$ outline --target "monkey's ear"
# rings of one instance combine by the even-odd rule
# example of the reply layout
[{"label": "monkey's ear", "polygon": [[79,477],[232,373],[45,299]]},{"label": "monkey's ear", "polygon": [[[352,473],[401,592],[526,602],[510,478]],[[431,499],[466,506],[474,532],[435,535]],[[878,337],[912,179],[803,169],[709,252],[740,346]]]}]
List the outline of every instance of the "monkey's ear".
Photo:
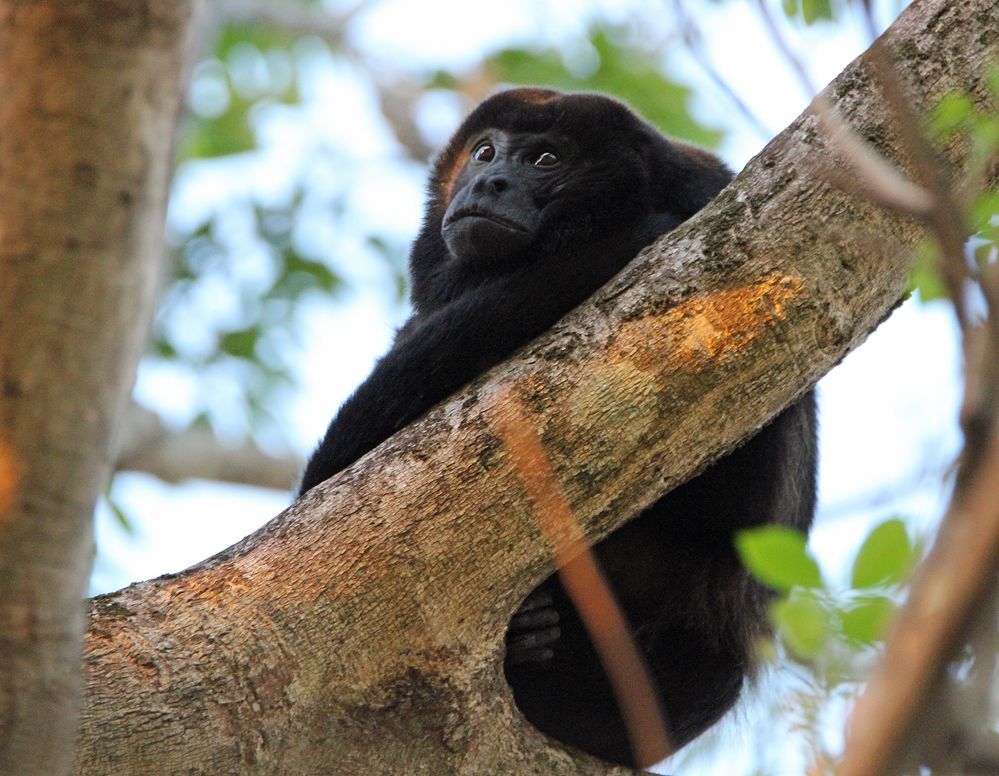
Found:
[{"label": "monkey's ear", "polygon": [[648,166],[654,199],[658,209],[675,214],[685,219],[693,215],[718,194],[734,178],[731,170],[714,154],[695,145],[665,138],[653,129],[648,129],[655,135],[648,138]]}]

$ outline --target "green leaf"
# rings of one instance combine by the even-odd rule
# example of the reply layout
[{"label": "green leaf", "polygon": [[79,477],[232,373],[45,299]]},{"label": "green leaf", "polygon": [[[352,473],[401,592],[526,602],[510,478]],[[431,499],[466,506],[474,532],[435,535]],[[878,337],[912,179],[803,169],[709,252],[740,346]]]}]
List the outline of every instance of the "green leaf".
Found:
[{"label": "green leaf", "polygon": [[877,526],[870,532],[857,554],[852,570],[851,585],[856,588],[866,588],[899,584],[904,581],[913,563],[913,547],[910,541],[903,522],[898,519],[890,519]]},{"label": "green leaf", "polygon": [[290,250],[286,250],[283,254],[285,261],[286,273],[301,273],[311,278],[312,283],[326,293],[331,293],[339,288],[342,283],[342,279],[324,263],[305,258]]},{"label": "green leaf", "polygon": [[986,116],[976,115],[971,122],[971,136],[975,151],[980,156],[987,159],[993,155],[999,146],[999,116]]},{"label": "green leaf", "polygon": [[782,5],[784,13],[789,18],[795,18],[800,10],[799,0],[783,0]]},{"label": "green leaf", "polygon": [[999,215],[999,191],[986,191],[976,197],[969,210],[969,218],[971,230],[976,233],[985,229],[992,219]]},{"label": "green leaf", "polygon": [[116,521],[125,532],[130,535],[134,533],[134,526],[126,513],[116,501],[109,494],[106,494],[105,502],[110,510]]},{"label": "green leaf", "polygon": [[810,25],[821,19],[831,20],[833,17],[832,9],[830,0],[801,0],[801,9],[802,17],[806,24]]},{"label": "green leaf", "polygon": [[944,138],[963,127],[975,111],[974,105],[967,95],[956,92],[952,92],[943,96],[930,112],[928,129],[931,135],[940,138]]},{"label": "green leaf", "polygon": [[152,349],[154,353],[162,358],[172,360],[179,358],[179,354],[173,345],[165,339],[157,338],[152,343]]},{"label": "green leaf", "polygon": [[259,326],[252,326],[245,329],[229,332],[220,337],[219,349],[226,354],[239,358],[250,359],[254,357],[256,346],[261,338],[262,332]]},{"label": "green leaf", "polygon": [[426,84],[427,89],[434,89],[457,90],[461,87],[459,79],[449,72],[445,70],[436,70],[428,76]]},{"label": "green leaf", "polygon": [[999,100],[999,65],[992,67],[987,76],[987,82],[996,100]]},{"label": "green leaf", "polygon": [[786,599],[778,602],[773,606],[772,615],[780,638],[795,656],[804,660],[811,660],[818,654],[829,638],[831,618],[829,613],[819,600],[807,593],[795,592]]},{"label": "green leaf", "polygon": [[181,131],[178,154],[181,159],[210,158],[245,152],[256,148],[256,138],[249,121],[249,110],[253,105],[239,99],[233,99],[229,108],[219,116],[213,119],[203,119],[189,115]]},{"label": "green leaf", "polygon": [[996,260],[996,245],[995,241],[983,243],[974,248],[973,254],[976,263],[980,268],[984,268]]},{"label": "green leaf", "polygon": [[857,599],[850,604],[848,608],[840,613],[844,635],[853,642],[864,644],[873,644],[883,639],[884,635],[889,624],[896,614],[897,607],[891,599],[885,596],[865,596]]},{"label": "green leaf", "polygon": [[818,564],[807,552],[805,537],[799,532],[780,526],[765,526],[738,532],[736,539],[736,547],[743,563],[753,576],[765,584],[779,591],[786,592],[797,586],[809,588],[822,588],[823,583]]},{"label": "green leaf", "polygon": [[219,32],[216,44],[216,53],[220,59],[224,59],[237,45],[248,43],[256,46],[263,51],[270,49],[285,49],[289,48],[297,36],[283,29],[279,25],[247,24],[236,23],[224,25]]},{"label": "green leaf", "polygon": [[909,281],[909,291],[918,292],[920,301],[924,303],[937,299],[948,298],[948,293],[938,270],[939,260],[939,252],[936,243],[930,240],[925,240],[918,246],[916,260],[910,272]]}]

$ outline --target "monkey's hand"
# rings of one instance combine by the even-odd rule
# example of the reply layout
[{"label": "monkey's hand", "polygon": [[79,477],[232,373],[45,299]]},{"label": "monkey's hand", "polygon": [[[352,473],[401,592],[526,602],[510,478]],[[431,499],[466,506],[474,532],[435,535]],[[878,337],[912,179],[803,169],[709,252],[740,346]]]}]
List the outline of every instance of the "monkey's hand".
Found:
[{"label": "monkey's hand", "polygon": [[559,615],[554,606],[552,596],[543,590],[537,588],[523,603],[511,620],[506,637],[506,665],[518,665],[528,663],[544,663],[552,659],[554,655],[553,647],[561,637],[561,630],[558,626]]}]

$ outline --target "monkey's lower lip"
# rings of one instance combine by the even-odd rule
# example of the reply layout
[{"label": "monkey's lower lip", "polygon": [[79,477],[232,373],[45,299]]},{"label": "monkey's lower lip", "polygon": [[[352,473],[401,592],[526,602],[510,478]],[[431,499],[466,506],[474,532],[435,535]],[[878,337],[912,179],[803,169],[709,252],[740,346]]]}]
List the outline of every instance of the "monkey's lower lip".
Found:
[{"label": "monkey's lower lip", "polygon": [[448,226],[460,220],[470,218],[481,218],[492,222],[507,229],[518,232],[526,233],[527,229],[521,225],[515,222],[492,213],[482,210],[463,210],[456,213],[444,226]]}]

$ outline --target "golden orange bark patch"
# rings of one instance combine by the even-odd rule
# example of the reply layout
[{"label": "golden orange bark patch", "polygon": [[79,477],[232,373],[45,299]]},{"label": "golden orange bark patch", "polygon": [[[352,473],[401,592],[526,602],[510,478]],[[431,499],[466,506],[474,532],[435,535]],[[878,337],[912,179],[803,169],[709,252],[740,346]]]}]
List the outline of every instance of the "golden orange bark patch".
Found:
[{"label": "golden orange bark patch", "polygon": [[653,369],[666,361],[677,369],[699,372],[716,362],[734,356],[785,319],[790,303],[804,291],[801,278],[773,273],[756,281],[730,288],[695,296],[657,316],[651,316],[624,323],[610,347],[611,354],[630,362],[639,369]]},{"label": "golden orange bark patch", "polygon": [[13,506],[15,492],[20,481],[20,468],[15,451],[10,445],[0,442],[0,516]]}]

